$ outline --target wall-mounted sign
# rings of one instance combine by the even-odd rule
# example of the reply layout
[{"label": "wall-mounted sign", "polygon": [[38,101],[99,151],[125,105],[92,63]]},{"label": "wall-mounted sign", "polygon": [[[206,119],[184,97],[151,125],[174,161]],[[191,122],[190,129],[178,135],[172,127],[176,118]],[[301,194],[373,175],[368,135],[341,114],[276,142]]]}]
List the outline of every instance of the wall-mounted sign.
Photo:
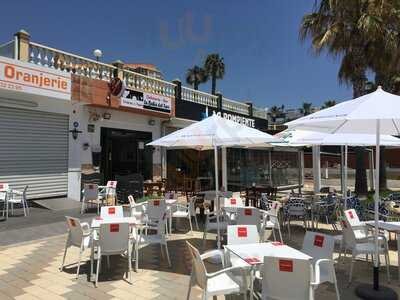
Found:
[{"label": "wall-mounted sign", "polygon": [[59,98],[67,100],[71,100],[71,74],[52,69],[39,66],[29,63],[3,57],[0,57],[0,89],[4,89],[50,97]]},{"label": "wall-mounted sign", "polygon": [[134,108],[139,109],[145,109],[164,112],[171,112],[171,99],[168,97],[147,93],[140,92],[130,89],[126,89],[121,97],[121,101],[120,105],[122,106]]},{"label": "wall-mounted sign", "polygon": [[176,117],[190,120],[199,121],[213,114],[217,114],[225,118],[245,125],[254,128],[262,130],[267,130],[268,126],[268,121],[265,119],[255,117],[251,117],[233,112],[225,110],[217,111],[215,107],[209,107],[205,105],[199,103],[195,103],[190,101],[176,101],[175,112]]}]

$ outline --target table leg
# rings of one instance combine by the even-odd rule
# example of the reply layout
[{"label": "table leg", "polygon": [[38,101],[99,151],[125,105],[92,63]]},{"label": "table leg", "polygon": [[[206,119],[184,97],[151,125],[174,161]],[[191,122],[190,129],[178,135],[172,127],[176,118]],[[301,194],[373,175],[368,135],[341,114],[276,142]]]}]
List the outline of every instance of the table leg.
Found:
[{"label": "table leg", "polygon": [[94,243],[93,234],[92,232],[91,241],[91,247],[90,264],[90,275],[89,280],[92,281],[93,281],[94,274],[93,270],[94,256]]},{"label": "table leg", "polygon": [[256,269],[254,265],[251,267],[250,278],[250,300],[253,300],[254,296],[254,281]]},{"label": "table leg", "polygon": [[400,285],[400,232],[396,232],[397,240],[397,246],[398,262],[398,279]]}]

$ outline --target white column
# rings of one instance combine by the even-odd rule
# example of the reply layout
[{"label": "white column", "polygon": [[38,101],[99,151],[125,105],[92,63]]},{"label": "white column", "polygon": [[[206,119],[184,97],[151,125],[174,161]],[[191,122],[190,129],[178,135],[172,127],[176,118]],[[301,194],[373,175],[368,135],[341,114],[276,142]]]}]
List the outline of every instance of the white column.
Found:
[{"label": "white column", "polygon": [[314,192],[317,193],[320,191],[321,187],[321,171],[320,152],[320,146],[312,146],[312,158],[313,164]]},{"label": "white column", "polygon": [[[67,197],[72,200],[76,201],[80,201],[81,195],[81,168],[82,160],[81,162],[82,152],[81,154],[83,141],[82,137],[82,133],[78,134],[77,139],[74,139],[71,132],[68,132],[69,146],[68,171],[68,192]],[[78,124],[77,130],[82,131],[86,130],[83,125],[82,118],[82,106],[79,103],[71,105],[69,128],[69,130],[74,130],[74,123],[77,122]]]},{"label": "white column", "polygon": [[228,187],[227,162],[227,151],[226,147],[222,147],[221,149],[222,157],[221,156],[222,162],[221,160],[222,166],[222,186],[223,186],[225,191],[228,191]]}]

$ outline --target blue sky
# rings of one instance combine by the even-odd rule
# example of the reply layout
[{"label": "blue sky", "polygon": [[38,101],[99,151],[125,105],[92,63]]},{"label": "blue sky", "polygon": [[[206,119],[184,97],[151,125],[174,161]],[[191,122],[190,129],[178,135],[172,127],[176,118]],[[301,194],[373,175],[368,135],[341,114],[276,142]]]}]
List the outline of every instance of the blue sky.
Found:
[{"label": "blue sky", "polygon": [[[176,78],[184,80],[186,70],[195,64],[202,64],[207,53],[218,52],[223,56],[226,66],[226,77],[217,83],[217,88],[228,98],[238,100],[250,100],[258,106],[265,107],[282,104],[288,107],[299,107],[305,101],[318,105],[329,99],[344,100],[351,98],[351,89],[337,82],[338,61],[324,55],[317,57],[310,51],[309,43],[302,44],[298,37],[298,29],[302,16],[311,10],[314,0],[284,0],[234,1],[230,0],[179,1],[175,0],[163,1],[74,1],[3,1],[0,13],[1,24],[0,42],[5,42],[11,39],[12,35],[21,28],[25,28],[36,42],[91,58],[93,49],[100,48],[104,54],[103,60],[108,62],[118,59],[128,63],[154,63],[161,69],[168,80]],[[209,84],[199,86],[201,90],[210,91]]]}]

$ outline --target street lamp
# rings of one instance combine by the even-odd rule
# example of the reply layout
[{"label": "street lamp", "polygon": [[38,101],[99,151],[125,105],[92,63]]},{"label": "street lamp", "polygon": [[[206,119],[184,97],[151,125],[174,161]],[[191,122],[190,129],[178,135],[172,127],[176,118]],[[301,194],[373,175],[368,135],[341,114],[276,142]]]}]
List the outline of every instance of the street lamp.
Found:
[{"label": "street lamp", "polygon": [[102,56],[102,51],[100,49],[96,49],[93,51],[93,55],[96,57],[96,61],[99,61]]}]

